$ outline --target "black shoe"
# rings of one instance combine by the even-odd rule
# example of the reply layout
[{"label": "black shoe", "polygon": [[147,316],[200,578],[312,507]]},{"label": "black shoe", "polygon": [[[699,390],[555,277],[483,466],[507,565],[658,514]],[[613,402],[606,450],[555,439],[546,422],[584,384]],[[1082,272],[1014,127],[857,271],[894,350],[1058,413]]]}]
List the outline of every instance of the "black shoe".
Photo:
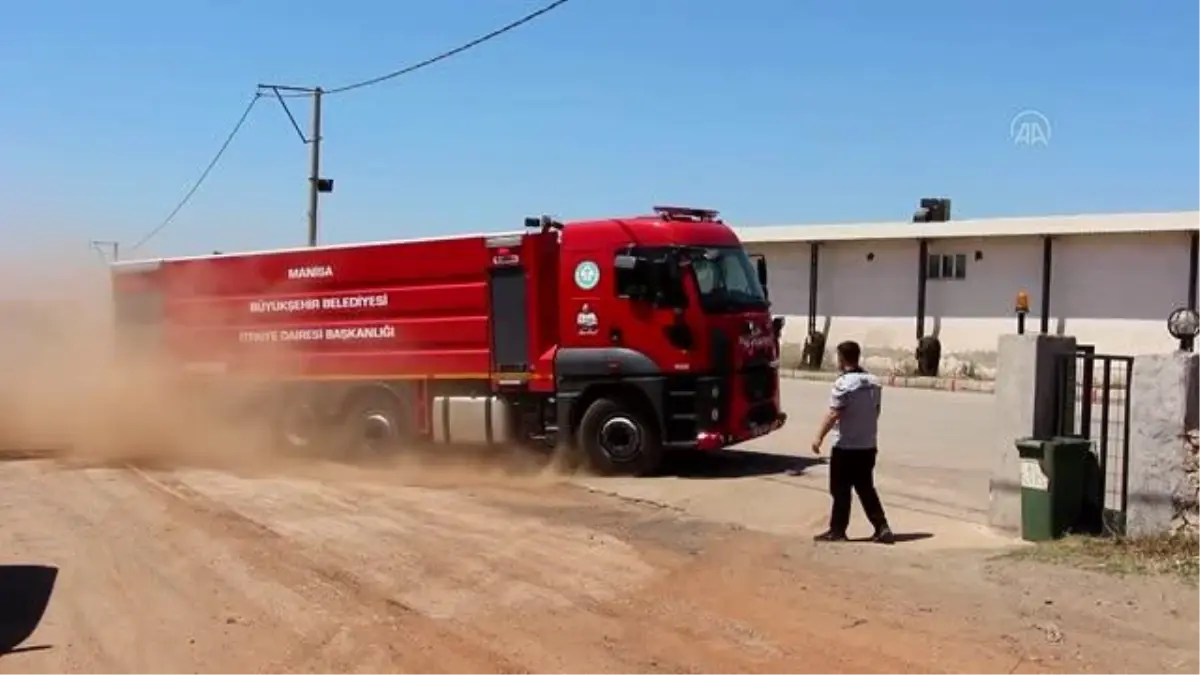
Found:
[{"label": "black shoe", "polygon": [[847,535],[844,533],[828,530],[813,537],[815,542],[842,542],[848,540]]},{"label": "black shoe", "polygon": [[895,536],[889,527],[885,526],[884,527],[877,529],[871,539],[873,542],[883,544],[890,545],[895,543]]}]

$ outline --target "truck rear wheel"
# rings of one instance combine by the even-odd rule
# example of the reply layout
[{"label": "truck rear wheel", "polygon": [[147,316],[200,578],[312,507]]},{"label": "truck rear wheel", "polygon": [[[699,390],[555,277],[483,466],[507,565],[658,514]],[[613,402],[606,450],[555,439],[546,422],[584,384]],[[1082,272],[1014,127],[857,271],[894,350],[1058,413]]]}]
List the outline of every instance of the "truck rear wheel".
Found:
[{"label": "truck rear wheel", "polygon": [[609,398],[599,398],[586,409],[578,428],[577,446],[585,452],[592,467],[603,474],[645,475],[657,470],[662,461],[663,449],[657,430],[631,406],[620,400]]},{"label": "truck rear wheel", "polygon": [[291,395],[282,399],[277,406],[274,428],[274,438],[277,450],[284,455],[309,456],[316,454],[327,439],[327,426],[316,410],[311,401],[300,395]]},{"label": "truck rear wheel", "polygon": [[349,399],[343,413],[340,426],[343,434],[345,452],[354,458],[383,457],[396,452],[407,438],[411,420],[405,416],[407,409],[398,394],[384,387],[373,387],[355,392]]}]

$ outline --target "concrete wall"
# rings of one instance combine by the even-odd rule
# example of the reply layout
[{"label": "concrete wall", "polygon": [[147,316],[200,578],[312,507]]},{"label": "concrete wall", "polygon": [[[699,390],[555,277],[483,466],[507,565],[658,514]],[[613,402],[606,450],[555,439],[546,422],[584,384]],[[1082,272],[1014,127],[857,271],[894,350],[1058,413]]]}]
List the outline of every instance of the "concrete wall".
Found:
[{"label": "concrete wall", "polygon": [[[1100,351],[1121,354],[1162,353],[1175,346],[1164,325],[1169,312],[1186,303],[1189,262],[1188,235],[1185,231],[1135,234],[1069,235],[1055,237],[1050,316],[1051,333],[1075,336],[1080,344],[1095,344]],[[930,240],[929,253],[966,254],[966,278],[928,281],[926,333],[940,337],[944,356],[993,365],[999,335],[1015,332],[1013,305],[1018,290],[1028,292],[1032,310],[1027,319],[1027,330],[1038,331],[1042,272],[1042,243],[1040,237],[993,237]],[[919,251],[916,240],[831,241],[822,245],[817,303],[819,329],[827,329],[830,345],[844,339],[858,339],[869,353],[908,357],[915,346]],[[751,251],[768,256],[774,312],[789,316],[784,342],[803,342],[807,318],[810,251],[807,243],[747,245]]]},{"label": "concrete wall", "polygon": [[1056,410],[1058,406],[1056,379],[1056,363],[1064,355],[1074,353],[1077,344],[1071,336],[1005,335],[998,339],[999,366],[993,403],[1001,434],[991,442],[991,474],[989,482],[989,505],[988,522],[991,527],[1010,534],[1019,534],[1021,526],[1021,468],[1015,445],[1017,439],[1029,438],[1046,439],[1053,437],[1057,431]]},{"label": "concrete wall", "polygon": [[1154,535],[1170,531],[1197,531],[1196,447],[1198,367],[1200,361],[1196,354],[1176,352],[1162,355],[1145,355],[1135,360],[1131,385],[1131,406],[1129,456],[1128,533],[1132,536]]}]

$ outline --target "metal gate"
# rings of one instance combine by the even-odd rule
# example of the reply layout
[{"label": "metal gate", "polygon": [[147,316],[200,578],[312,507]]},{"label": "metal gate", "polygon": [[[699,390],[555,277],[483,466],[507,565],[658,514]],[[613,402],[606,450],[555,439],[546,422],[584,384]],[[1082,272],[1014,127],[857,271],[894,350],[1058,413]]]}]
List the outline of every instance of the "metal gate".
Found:
[{"label": "metal gate", "polygon": [[1093,345],[1078,345],[1074,353],[1061,354],[1056,364],[1056,380],[1058,433],[1062,436],[1078,437],[1090,440],[1095,458],[1094,473],[1089,479],[1087,526],[1096,533],[1124,535],[1129,490],[1128,477],[1130,429],[1130,381],[1132,376],[1133,356],[1097,354]]}]

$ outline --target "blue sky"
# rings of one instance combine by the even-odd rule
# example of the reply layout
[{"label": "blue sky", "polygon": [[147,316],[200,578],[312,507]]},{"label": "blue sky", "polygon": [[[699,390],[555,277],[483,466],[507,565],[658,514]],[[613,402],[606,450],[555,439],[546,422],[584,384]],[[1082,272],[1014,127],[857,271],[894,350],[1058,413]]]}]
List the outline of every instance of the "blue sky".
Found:
[{"label": "blue sky", "polygon": [[[902,220],[922,195],[950,196],[957,217],[1199,208],[1197,2],[867,0],[573,0],[539,20],[461,56],[409,76],[325,100],[325,175],[336,179],[336,191],[322,202],[322,241],[333,242],[511,229],[526,215],[549,213],[568,218],[639,213],[660,202],[713,207],[742,225]],[[23,238],[136,240],[169,212],[219,145],[259,81],[333,87],[391,70],[486,32],[544,4],[545,0],[207,0],[186,3],[143,0],[42,0],[9,4],[0,25],[0,78],[5,87],[0,115],[0,223]],[[305,239],[307,153],[276,101],[262,100],[218,168],[174,223],[138,253],[170,254],[298,245]],[[1009,138],[1012,117],[1027,108],[1041,112],[1052,125],[1048,144],[1022,147]],[[302,100],[293,107],[303,123],[310,113]]]}]

